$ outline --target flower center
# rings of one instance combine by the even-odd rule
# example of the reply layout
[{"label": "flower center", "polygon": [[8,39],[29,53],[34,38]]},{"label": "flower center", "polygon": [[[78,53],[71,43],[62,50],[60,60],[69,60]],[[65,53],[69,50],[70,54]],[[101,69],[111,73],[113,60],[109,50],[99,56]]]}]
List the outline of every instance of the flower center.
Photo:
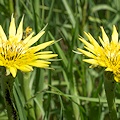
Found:
[{"label": "flower center", "polygon": [[23,43],[22,45],[19,41],[19,43],[14,43],[13,41],[13,43],[9,41],[4,42],[6,43],[2,43],[2,46],[0,47],[1,51],[1,56],[4,57],[5,60],[11,61],[15,61],[16,59],[17,58],[22,54],[23,50]]},{"label": "flower center", "polygon": [[111,45],[106,46],[105,50],[104,48],[105,54],[109,62],[114,66],[116,66],[118,63],[120,59],[120,54],[119,50],[120,52],[119,47],[116,46],[118,45],[109,44]]}]

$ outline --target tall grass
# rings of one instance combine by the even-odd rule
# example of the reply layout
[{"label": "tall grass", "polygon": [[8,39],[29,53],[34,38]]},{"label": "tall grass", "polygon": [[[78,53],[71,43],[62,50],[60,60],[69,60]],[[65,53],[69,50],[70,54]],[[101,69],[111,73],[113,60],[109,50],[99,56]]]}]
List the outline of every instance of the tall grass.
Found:
[{"label": "tall grass", "polygon": [[[78,40],[79,35],[84,37],[84,31],[89,32],[97,39],[100,35],[100,26],[104,26],[109,36],[111,33],[112,25],[116,25],[117,29],[120,30],[120,6],[120,0],[110,0],[106,1],[102,0],[43,0],[1,0],[0,3],[0,23],[4,29],[7,33],[11,15],[13,12],[18,24],[22,16],[24,15],[24,29],[28,26],[32,27],[36,34],[47,24],[48,24],[45,30],[46,32],[44,36],[39,40],[37,44],[54,39],[54,40],[61,40],[48,48],[58,54],[57,60],[53,60],[51,67],[56,70],[47,70],[35,68],[33,72],[27,73],[23,73],[19,72],[15,80],[14,85],[14,97],[20,120],[109,120],[108,111],[108,107],[106,101],[103,83],[103,70],[100,68],[89,68],[89,64],[83,63],[82,59],[85,57],[74,53],[73,50],[76,51],[78,47],[83,48],[83,44]],[[0,97],[0,120],[7,120],[7,117],[5,107],[3,100],[3,95],[1,90]],[[120,119],[120,99],[120,86],[118,82],[116,89],[116,102],[117,106],[118,116]]]}]

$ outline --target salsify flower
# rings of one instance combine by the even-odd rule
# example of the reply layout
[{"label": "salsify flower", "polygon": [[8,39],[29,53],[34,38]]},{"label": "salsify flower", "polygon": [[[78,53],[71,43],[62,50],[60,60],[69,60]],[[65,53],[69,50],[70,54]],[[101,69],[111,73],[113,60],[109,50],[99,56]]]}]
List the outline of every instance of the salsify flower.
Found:
[{"label": "salsify flower", "polygon": [[12,14],[10,25],[9,28],[9,37],[7,38],[6,34],[5,34],[3,29],[0,24],[0,66],[4,66],[6,69],[6,73],[9,74],[11,73],[13,77],[15,77],[18,69],[24,72],[28,72],[33,70],[33,66],[41,68],[48,68],[51,63],[51,62],[48,61],[49,59],[57,56],[57,54],[52,54],[52,51],[41,51],[41,50],[54,43],[54,40],[47,42],[34,46],[32,46],[34,43],[38,41],[41,36],[46,32],[42,30],[37,34],[37,35],[33,37],[34,32],[31,32],[25,39],[21,39],[23,38],[23,18],[22,18],[17,30],[16,31],[15,19]]},{"label": "salsify flower", "polygon": [[90,58],[86,59],[85,59],[82,61],[92,64],[92,66],[97,67],[95,66],[100,66],[104,67],[106,71],[110,71],[114,74],[114,78],[116,82],[120,82],[120,42],[118,40],[118,33],[115,26],[113,24],[113,30],[111,38],[111,40],[109,40],[109,39],[102,26],[101,29],[102,33],[102,37],[103,38],[99,37],[99,41],[101,45],[99,45],[97,41],[94,39],[90,33],[86,33],[85,31],[85,34],[87,37],[89,41],[89,42],[84,39],[85,38],[80,37],[79,40],[83,42],[85,44],[84,48],[87,50],[83,50],[79,48],[78,47],[78,51],[87,56],[88,57]]}]

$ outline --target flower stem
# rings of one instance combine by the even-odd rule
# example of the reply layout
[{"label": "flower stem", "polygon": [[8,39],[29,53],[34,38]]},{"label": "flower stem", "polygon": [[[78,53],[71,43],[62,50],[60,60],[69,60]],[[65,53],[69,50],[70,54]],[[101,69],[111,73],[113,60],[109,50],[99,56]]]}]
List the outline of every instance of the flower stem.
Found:
[{"label": "flower stem", "polygon": [[[25,73],[24,72],[23,77],[22,81],[23,79],[22,84],[23,89],[22,87],[24,95],[26,102],[26,107],[25,105],[28,115],[28,119],[31,120],[35,120],[35,116],[34,107],[34,103],[33,99],[31,99],[32,97],[31,88],[30,90],[29,84],[30,86],[30,81],[31,73]],[[31,100],[29,100],[30,98]]]},{"label": "flower stem", "polygon": [[115,105],[115,89],[116,83],[111,72],[106,72],[105,75],[104,85],[105,89],[106,96],[109,109],[110,120],[117,120],[116,103]]},{"label": "flower stem", "polygon": [[5,104],[7,111],[8,116],[8,120],[18,120],[17,112],[14,105],[13,98],[13,88],[14,78],[10,75],[6,76],[8,75],[4,75],[6,74],[5,68],[1,68],[2,71],[1,74],[2,72],[1,77],[1,83],[3,95]]}]

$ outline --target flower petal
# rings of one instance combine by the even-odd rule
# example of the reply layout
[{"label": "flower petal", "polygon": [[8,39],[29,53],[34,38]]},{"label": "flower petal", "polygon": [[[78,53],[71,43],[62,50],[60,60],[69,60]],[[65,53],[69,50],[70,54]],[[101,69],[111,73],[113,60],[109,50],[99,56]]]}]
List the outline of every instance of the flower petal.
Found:
[{"label": "flower petal", "polygon": [[34,33],[33,31],[28,37],[23,40],[23,43],[27,44],[28,42],[32,37]]},{"label": "flower petal", "polygon": [[33,71],[33,68],[31,66],[27,65],[21,65],[23,66],[18,66],[18,69],[24,72],[28,72]]},{"label": "flower petal", "polygon": [[46,31],[42,31],[37,34],[37,35],[30,39],[26,45],[28,47],[32,45],[39,40],[39,39],[45,32]]},{"label": "flower petal", "polygon": [[106,68],[105,71],[112,71],[112,69],[110,68]]},{"label": "flower petal", "polygon": [[4,64],[2,60],[0,60],[0,66],[3,66]]},{"label": "flower petal", "polygon": [[82,42],[88,47],[92,49],[95,47],[84,39],[84,38],[81,37],[78,39]]},{"label": "flower petal", "polygon": [[84,48],[93,53],[94,55],[96,53],[95,49],[91,49],[91,48],[85,46]]},{"label": "flower petal", "polygon": [[51,62],[46,61],[42,60],[38,60],[34,61],[28,64],[36,67],[44,68],[48,67]]},{"label": "flower petal", "polygon": [[11,38],[15,36],[16,32],[15,20],[13,16],[12,14],[11,21],[9,29],[9,38]]},{"label": "flower petal", "polygon": [[83,61],[88,63],[91,64],[98,65],[98,64],[97,60],[93,59],[83,59]]},{"label": "flower petal", "polygon": [[104,47],[104,43],[101,37],[99,35],[99,39],[103,47]]},{"label": "flower petal", "polygon": [[85,55],[91,58],[96,58],[94,57],[96,56],[91,53],[87,51],[83,50],[79,48],[77,48],[78,50],[79,51]]},{"label": "flower petal", "polygon": [[105,45],[109,44],[109,39],[103,28],[104,27],[100,27],[102,32],[102,38],[104,42],[104,44],[107,44]]},{"label": "flower petal", "polygon": [[36,55],[47,54],[54,53],[51,51],[44,51],[36,53]]},{"label": "flower petal", "polygon": [[17,37],[18,38],[18,42],[22,39],[23,33],[23,18],[25,17],[22,17],[21,21],[17,30],[16,38]]},{"label": "flower petal", "polygon": [[48,59],[58,56],[57,54],[44,54],[46,55],[42,54],[44,55],[38,55],[37,54],[36,59]]},{"label": "flower petal", "polygon": [[114,79],[116,82],[120,82],[120,76],[114,75]]},{"label": "flower petal", "polygon": [[85,31],[85,35],[86,35],[88,39],[94,47],[99,47],[99,45],[96,41],[92,36],[90,33],[86,33]]},{"label": "flower petal", "polygon": [[37,51],[41,50],[54,43],[54,39],[53,41],[46,42],[36,46],[29,48],[28,52],[29,51],[32,51],[32,53],[39,52]]},{"label": "flower petal", "polygon": [[[5,41],[7,40],[6,34],[5,34],[3,29],[0,24],[0,43],[3,41]],[[1,40],[2,40],[2,41],[1,41]]]},{"label": "flower petal", "polygon": [[10,67],[9,69],[11,74],[12,74],[13,77],[15,77],[17,72],[17,69],[14,67]]},{"label": "flower petal", "polygon": [[113,29],[112,38],[112,42],[116,43],[114,44],[118,43],[118,33],[116,29],[115,25],[113,25]]}]

